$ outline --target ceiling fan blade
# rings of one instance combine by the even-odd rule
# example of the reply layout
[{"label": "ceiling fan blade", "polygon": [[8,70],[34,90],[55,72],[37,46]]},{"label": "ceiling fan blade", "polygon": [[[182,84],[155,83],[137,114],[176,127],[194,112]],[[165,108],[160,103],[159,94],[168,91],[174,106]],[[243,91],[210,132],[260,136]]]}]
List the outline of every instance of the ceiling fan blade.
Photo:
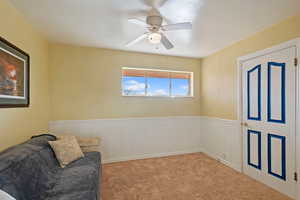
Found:
[{"label": "ceiling fan blade", "polygon": [[164,15],[160,15],[164,18],[163,19],[166,24],[166,25],[171,24],[173,24],[172,20],[167,17],[164,16]]},{"label": "ceiling fan blade", "polygon": [[150,7],[154,7],[154,1],[156,0],[140,0],[143,4]]},{"label": "ceiling fan blade", "polygon": [[171,24],[163,26],[162,27],[163,30],[165,31],[180,30],[188,30],[192,29],[192,24],[189,22],[185,22],[183,23]]},{"label": "ceiling fan blade", "polygon": [[129,17],[128,22],[139,25],[145,27],[147,26],[147,23],[144,21],[140,19],[136,18],[130,18]]},{"label": "ceiling fan blade", "polygon": [[158,0],[159,2],[158,1],[157,5],[159,8],[164,6],[168,0]]},{"label": "ceiling fan blade", "polygon": [[161,34],[162,38],[161,37],[161,42],[166,49],[168,49],[168,50],[173,48],[174,46],[164,34]]},{"label": "ceiling fan blade", "polygon": [[141,41],[146,38],[147,38],[148,34],[149,33],[146,33],[129,42],[124,46],[127,46],[128,47],[133,45]]}]

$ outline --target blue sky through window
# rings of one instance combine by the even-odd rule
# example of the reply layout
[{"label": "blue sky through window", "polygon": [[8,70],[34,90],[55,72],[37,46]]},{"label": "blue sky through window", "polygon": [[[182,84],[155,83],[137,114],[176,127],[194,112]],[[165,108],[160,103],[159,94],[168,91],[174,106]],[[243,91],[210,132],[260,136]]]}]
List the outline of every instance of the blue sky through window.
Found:
[{"label": "blue sky through window", "polygon": [[145,95],[145,77],[140,77],[124,76],[123,79],[123,95],[127,95],[129,96],[133,95],[138,96]]},{"label": "blue sky through window", "polygon": [[172,96],[189,96],[189,80],[187,79],[171,79],[172,83]]},{"label": "blue sky through window", "polygon": [[[145,77],[133,76],[123,76],[123,95],[128,96],[171,96],[180,97],[180,96],[184,97],[185,96],[190,96],[190,80],[185,78],[171,78],[173,79],[165,78],[151,77],[150,73],[148,78],[147,76],[147,95],[146,92],[146,79]],[[170,81],[171,83],[171,93],[170,90]]]},{"label": "blue sky through window", "polygon": [[147,94],[149,96],[169,96],[169,78],[156,78],[148,77],[147,81],[148,85]]}]

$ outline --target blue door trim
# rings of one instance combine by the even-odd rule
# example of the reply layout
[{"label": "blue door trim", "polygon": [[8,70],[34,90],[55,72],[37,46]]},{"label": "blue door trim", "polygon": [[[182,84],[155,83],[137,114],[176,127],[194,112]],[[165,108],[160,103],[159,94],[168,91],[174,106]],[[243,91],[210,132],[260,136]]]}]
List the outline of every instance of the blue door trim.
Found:
[{"label": "blue door trim", "polygon": [[[285,106],[286,108],[285,92],[286,88],[285,83],[285,63],[268,62],[268,85],[267,90],[268,88],[267,95],[267,120],[268,122],[283,123],[283,125],[286,121],[286,113]],[[271,109],[272,111],[271,102],[271,88],[272,84],[271,69],[273,67],[280,67],[281,69],[281,110],[281,119],[273,119],[272,116]]]},{"label": "blue door trim", "polygon": [[[247,72],[247,104],[248,110],[247,112],[248,120],[255,120],[260,121],[261,119],[261,65],[257,65],[257,66],[248,71]],[[251,115],[250,113],[251,109],[250,104],[251,106],[250,97],[250,74],[257,70],[258,72],[258,101],[258,113],[256,117],[252,116]]]},{"label": "blue door trim", "polygon": [[[260,170],[261,170],[261,133],[260,131],[250,130],[248,128],[247,135],[247,155],[248,165],[249,165]],[[251,160],[251,154],[250,156],[251,148],[251,144],[250,135],[252,134],[256,134],[258,139],[258,163],[256,164],[252,163]]]},{"label": "blue door trim", "polygon": [[[268,173],[276,177],[285,181],[286,179],[286,140],[285,136],[282,136],[268,133]],[[276,138],[281,140],[281,153],[282,161],[281,159],[282,170],[281,175],[279,174],[274,173],[272,170],[272,159],[271,161],[272,153],[272,148],[271,143],[272,138]]]}]

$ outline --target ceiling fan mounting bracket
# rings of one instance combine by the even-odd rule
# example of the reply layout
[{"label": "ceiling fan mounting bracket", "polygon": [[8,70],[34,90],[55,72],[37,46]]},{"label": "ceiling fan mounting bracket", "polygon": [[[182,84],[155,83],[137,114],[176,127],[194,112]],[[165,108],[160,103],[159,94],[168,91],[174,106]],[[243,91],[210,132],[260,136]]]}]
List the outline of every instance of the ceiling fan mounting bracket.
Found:
[{"label": "ceiling fan mounting bracket", "polygon": [[152,26],[160,27],[162,25],[163,19],[161,16],[147,16],[146,21],[146,23]]}]

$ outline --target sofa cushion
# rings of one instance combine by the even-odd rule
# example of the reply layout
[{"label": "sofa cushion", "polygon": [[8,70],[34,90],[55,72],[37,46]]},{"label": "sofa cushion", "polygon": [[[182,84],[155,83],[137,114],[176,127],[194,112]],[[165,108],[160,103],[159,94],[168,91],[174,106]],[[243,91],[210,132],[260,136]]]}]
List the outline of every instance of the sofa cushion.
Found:
[{"label": "sofa cushion", "polygon": [[[49,140],[53,140],[53,138],[44,136],[44,137],[34,138],[24,143],[8,149],[0,153],[0,189],[6,192],[18,200],[44,200],[48,199],[65,200],[71,200],[76,199],[76,196],[86,200],[96,200],[98,188],[99,166],[101,168],[100,153],[93,152],[86,154],[86,157],[73,163],[62,169],[56,159],[53,151],[48,143]],[[73,193],[69,192],[73,186]],[[88,187],[83,187],[83,185],[87,185]],[[56,193],[51,191],[58,191]]]},{"label": "sofa cushion", "polygon": [[20,162],[24,159],[25,159],[33,153],[36,152],[43,150],[41,149],[49,148],[48,140],[49,141],[53,141],[56,139],[55,138],[48,136],[44,136],[46,137],[41,137],[32,139],[26,142],[19,145],[14,146],[5,150],[2,152],[0,152],[0,173],[7,168],[8,168],[12,165]]},{"label": "sofa cushion", "polygon": [[92,200],[96,200],[97,198],[99,187],[99,182],[98,178],[100,173],[99,172],[99,166],[101,165],[99,161],[101,160],[99,152],[91,152],[85,154],[85,157],[72,163],[63,169],[58,171],[58,173],[54,174],[52,182],[55,182],[55,186],[50,189],[44,194],[43,199],[48,200],[52,199],[61,200],[66,200],[70,199],[75,200],[87,199]]},{"label": "sofa cushion", "polygon": [[51,166],[55,166],[55,159],[53,159],[53,152],[44,144],[47,144],[47,141],[53,139],[50,137],[42,137],[44,138],[34,139],[19,145],[10,148],[0,153],[0,188],[19,200],[34,199],[38,199],[38,193],[34,191],[40,188],[38,188],[41,182],[47,181],[47,173],[52,170]]}]

